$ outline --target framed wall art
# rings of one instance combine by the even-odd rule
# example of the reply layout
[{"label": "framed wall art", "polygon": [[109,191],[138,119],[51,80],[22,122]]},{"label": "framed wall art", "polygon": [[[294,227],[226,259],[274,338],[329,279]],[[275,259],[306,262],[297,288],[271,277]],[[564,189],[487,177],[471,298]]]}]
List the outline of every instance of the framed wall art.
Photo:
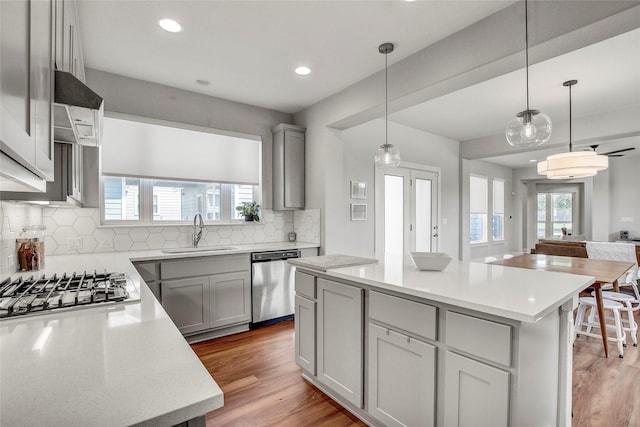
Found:
[{"label": "framed wall art", "polygon": [[363,221],[367,219],[367,204],[353,203],[351,205],[351,221]]},{"label": "framed wall art", "polygon": [[366,199],[367,197],[367,186],[366,182],[358,181],[351,181],[351,198],[356,199]]}]

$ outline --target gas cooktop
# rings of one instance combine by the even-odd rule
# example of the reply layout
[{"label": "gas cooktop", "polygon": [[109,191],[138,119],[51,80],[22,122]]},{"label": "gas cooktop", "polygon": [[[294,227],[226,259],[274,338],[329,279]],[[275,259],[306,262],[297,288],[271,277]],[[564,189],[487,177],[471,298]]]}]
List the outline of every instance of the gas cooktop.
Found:
[{"label": "gas cooktop", "polygon": [[66,310],[91,307],[101,305],[121,303],[131,299],[130,293],[127,289],[129,285],[127,275],[120,273],[87,273],[81,274],[45,276],[38,277],[32,276],[27,278],[21,277],[6,280],[0,283],[0,319],[12,318],[17,316],[43,314],[56,310]]}]

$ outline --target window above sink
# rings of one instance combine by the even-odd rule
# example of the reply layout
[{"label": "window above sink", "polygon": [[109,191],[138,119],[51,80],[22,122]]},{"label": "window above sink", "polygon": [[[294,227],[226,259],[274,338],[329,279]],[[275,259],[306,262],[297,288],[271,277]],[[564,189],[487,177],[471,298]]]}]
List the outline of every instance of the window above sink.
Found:
[{"label": "window above sink", "polygon": [[238,219],[235,207],[241,203],[253,201],[258,193],[256,186],[239,184],[210,183],[117,176],[103,176],[103,189],[101,203],[102,223],[106,225],[115,225],[119,224],[136,225],[191,223],[195,215],[199,212],[207,223],[228,222]]}]

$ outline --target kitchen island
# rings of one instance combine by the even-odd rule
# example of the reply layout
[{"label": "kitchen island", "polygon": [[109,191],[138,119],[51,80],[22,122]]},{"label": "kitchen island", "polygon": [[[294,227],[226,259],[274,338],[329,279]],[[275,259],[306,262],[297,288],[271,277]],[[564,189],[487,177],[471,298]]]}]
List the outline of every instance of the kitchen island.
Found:
[{"label": "kitchen island", "polygon": [[593,277],[519,269],[472,262],[453,261],[443,272],[417,271],[408,257],[388,257],[380,263],[322,270],[313,268],[312,258],[288,261],[296,267],[296,361],[303,369],[303,377],[370,425],[437,425],[514,426],[571,425],[571,336],[572,314],[577,293],[595,281]]}]

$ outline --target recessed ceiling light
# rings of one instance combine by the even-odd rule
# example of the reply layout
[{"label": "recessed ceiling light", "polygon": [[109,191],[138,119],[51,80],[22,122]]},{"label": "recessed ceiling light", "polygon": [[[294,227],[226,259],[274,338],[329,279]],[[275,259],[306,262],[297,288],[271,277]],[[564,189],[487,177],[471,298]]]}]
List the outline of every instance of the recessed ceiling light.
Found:
[{"label": "recessed ceiling light", "polygon": [[183,29],[182,28],[180,24],[174,20],[166,18],[158,20],[158,25],[159,23],[160,27],[169,32],[179,32]]},{"label": "recessed ceiling light", "polygon": [[535,159],[531,159],[530,158],[529,163],[535,163],[538,161]]},{"label": "recessed ceiling light", "polygon": [[206,86],[210,85],[210,81],[201,79],[197,79],[196,82],[201,85]]},{"label": "recessed ceiling light", "polygon": [[300,66],[295,69],[296,74],[301,75],[307,75],[311,73],[311,69],[308,67],[304,66]]}]

